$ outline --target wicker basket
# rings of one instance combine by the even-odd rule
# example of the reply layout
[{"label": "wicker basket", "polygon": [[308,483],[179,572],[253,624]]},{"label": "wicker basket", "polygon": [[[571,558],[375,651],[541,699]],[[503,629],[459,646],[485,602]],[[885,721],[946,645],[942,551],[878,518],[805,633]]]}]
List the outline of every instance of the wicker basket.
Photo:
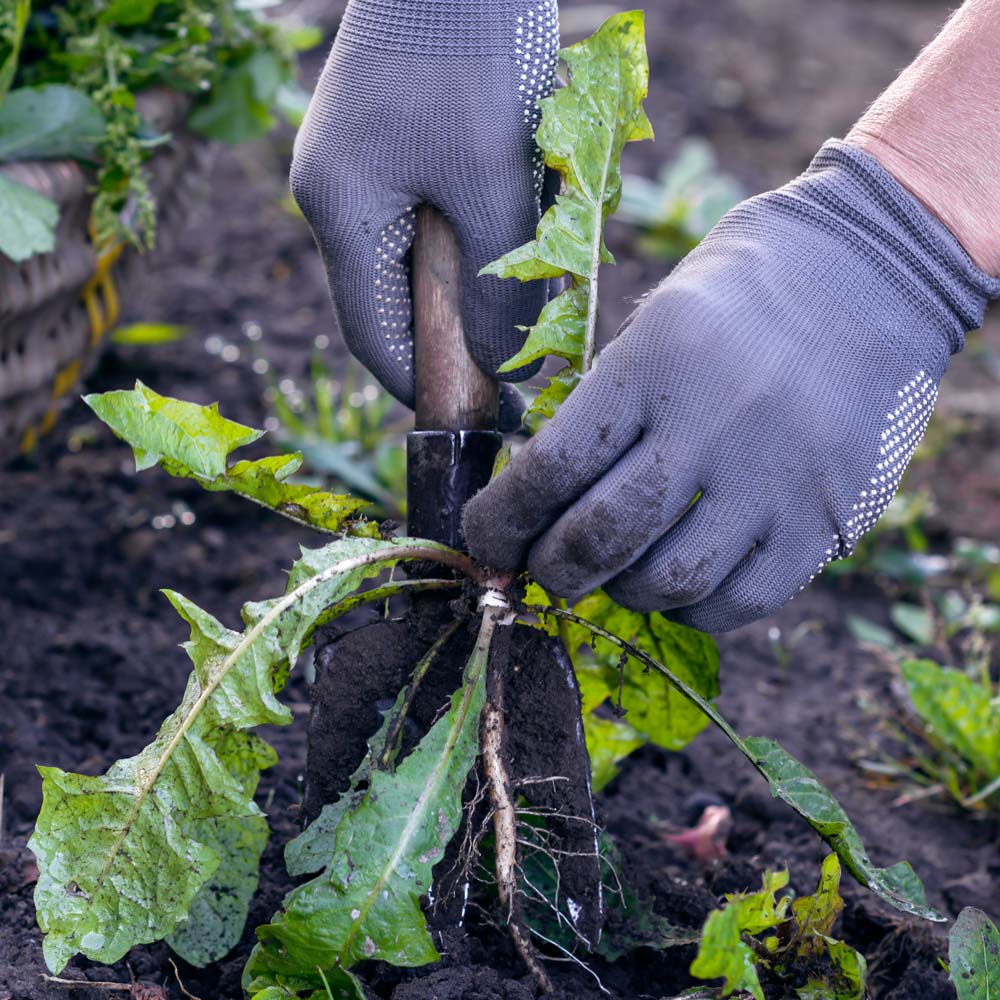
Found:
[{"label": "wicker basket", "polygon": [[53,199],[61,210],[54,252],[37,256],[17,265],[0,256],[0,462],[33,449],[38,439],[55,425],[61,411],[71,404],[82,381],[96,363],[106,337],[118,320],[118,289],[126,291],[143,277],[159,253],[182,227],[205,186],[211,158],[211,145],[182,128],[189,102],[184,96],[163,90],[142,94],[139,103],[142,114],[158,130],[172,133],[175,139],[159,149],[149,165],[158,206],[157,251],[143,254],[131,248],[114,247],[98,253],[89,236],[91,176],[75,162],[19,162],[0,167],[2,174]]}]

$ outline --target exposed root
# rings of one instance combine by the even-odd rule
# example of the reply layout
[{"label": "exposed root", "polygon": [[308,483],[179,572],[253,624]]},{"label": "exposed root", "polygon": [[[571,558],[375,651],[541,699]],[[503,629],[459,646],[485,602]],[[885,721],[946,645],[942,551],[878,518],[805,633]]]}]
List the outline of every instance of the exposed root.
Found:
[{"label": "exposed root", "polygon": [[54,985],[75,989],[83,988],[107,991],[133,992],[133,984],[113,981],[93,981],[78,979],[63,978],[49,975],[43,973],[42,977],[45,981]]},{"label": "exposed root", "polygon": [[189,1000],[200,1000],[202,999],[189,992],[182,981],[176,965],[173,959],[168,958],[169,963],[174,973],[178,986],[185,997],[189,998]]},{"label": "exposed root", "polygon": [[470,899],[470,886],[473,881],[485,881],[475,872],[480,854],[480,845],[483,838],[488,832],[491,825],[492,809],[487,805],[488,789],[482,780],[481,767],[473,768],[470,780],[473,784],[472,794],[467,793],[467,800],[464,805],[464,816],[461,827],[462,832],[461,841],[458,845],[454,862],[436,879],[435,888],[442,891],[432,899],[432,909],[436,914],[440,907],[462,892],[463,902],[458,918],[458,926],[463,926],[469,908],[474,905]]},{"label": "exposed root", "polygon": [[483,766],[493,808],[497,887],[508,931],[521,958],[533,976],[540,990],[545,993],[553,993],[553,985],[532,942],[521,912],[518,883],[518,823],[511,782],[504,760],[504,687],[502,678],[494,674],[483,716],[482,733],[482,752]]},{"label": "exposed root", "polygon": [[[600,857],[593,853],[567,851],[553,845],[552,831],[525,822],[519,819],[517,825],[517,842],[524,852],[522,857],[529,858],[539,853],[548,859],[555,882],[549,893],[534,883],[519,862],[518,868],[519,880],[526,890],[521,890],[525,897],[543,906],[551,912],[558,925],[574,936],[585,949],[590,950],[592,944],[580,932],[575,923],[562,909],[563,896],[561,859],[572,857]],[[561,814],[549,809],[531,810],[518,809],[518,815],[552,816]],[[528,926],[531,933],[543,940],[548,940],[533,926]]]},{"label": "exposed root", "polygon": [[532,928],[531,933],[555,949],[562,953],[563,958],[551,958],[550,961],[561,961],[573,963],[594,978],[601,992],[610,995],[610,991],[606,988],[597,973],[570,951],[566,949],[563,945],[547,937],[540,932]]}]

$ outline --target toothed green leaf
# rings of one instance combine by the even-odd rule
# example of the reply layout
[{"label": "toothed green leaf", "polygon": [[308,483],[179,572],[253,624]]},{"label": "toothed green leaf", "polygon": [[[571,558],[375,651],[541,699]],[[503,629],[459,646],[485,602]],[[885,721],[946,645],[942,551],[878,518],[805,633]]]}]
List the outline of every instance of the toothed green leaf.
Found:
[{"label": "toothed green leaf", "polygon": [[764,873],[762,889],[758,893],[729,895],[725,908],[710,913],[704,928],[698,954],[690,969],[692,975],[702,979],[724,979],[721,996],[728,997],[738,990],[746,990],[757,1000],[765,1000],[757,971],[757,957],[753,949],[744,941],[743,934],[756,934],[776,926],[784,920],[789,902],[788,898],[776,899],[776,893],[788,884],[788,872]]},{"label": "toothed green leaf", "polygon": [[[569,83],[541,103],[542,120],[536,139],[548,166],[562,177],[561,193],[540,221],[535,240],[511,252],[483,269],[483,274],[527,281],[571,277],[571,286],[544,309],[521,351],[500,369],[510,372],[543,356],[556,355],[570,362],[569,370],[577,374],[589,368],[593,356],[597,311],[599,266],[616,262],[604,242],[604,224],[620,203],[622,191],[621,156],[626,143],[653,138],[652,128],[642,106],[648,92],[648,62],[645,43],[645,14],[640,10],[613,15],[594,35],[560,53],[569,71]],[[524,422],[532,431],[555,412],[577,380],[558,375],[530,409]]]},{"label": "toothed green leaf", "polygon": [[[218,891],[202,894],[193,917],[200,921],[223,916],[220,896],[238,882],[241,901],[254,874],[247,869],[234,873],[229,855],[238,821],[262,815],[253,801],[260,769],[274,762],[273,752],[248,729],[263,724],[288,724],[292,715],[274,696],[299,654],[314,621],[329,607],[411,552],[448,551],[442,546],[407,539],[393,541],[342,539],[316,550],[305,550],[293,568],[285,597],[245,608],[246,631],[236,633],[178,594],[166,594],[192,630],[185,648],[194,665],[183,700],[150,745],[133,758],[117,762],[102,776],[92,777],[41,767],[44,802],[30,846],[38,859],[39,875],[35,896],[47,964],[57,973],[76,952],[107,965],[121,959],[133,945],[158,940],[177,931],[214,875]],[[224,926],[207,952],[221,948],[246,916],[242,902],[226,907]]]},{"label": "toothed green leaf", "polygon": [[404,703],[407,690],[405,687],[399,694],[392,709],[384,714],[382,722],[376,733],[368,741],[368,750],[349,780],[348,787],[335,802],[325,805],[318,816],[305,830],[286,845],[284,854],[287,871],[294,877],[315,873],[324,869],[333,855],[337,829],[347,813],[359,806],[364,797],[379,755],[386,749],[385,744],[392,722]]},{"label": "toothed green leaf", "polygon": [[808,821],[811,825],[833,849],[843,864],[859,882],[898,910],[938,922],[945,919],[927,904],[924,888],[909,863],[901,862],[887,868],[878,868],[872,863],[856,829],[841,806],[811,771],[781,748],[775,741],[762,738],[745,738],[742,747],[768,781],[773,795],[783,800]]},{"label": "toothed green leaf", "polygon": [[587,296],[585,288],[575,287],[554,299],[545,306],[536,325],[529,330],[527,339],[520,352],[498,369],[500,373],[512,371],[549,355],[559,356],[571,362],[578,361],[583,351],[586,330]]},{"label": "toothed green leaf", "polygon": [[581,376],[573,367],[568,365],[553,376],[532,403],[523,417],[523,422],[528,429],[536,434],[546,419],[551,419],[579,382]]},{"label": "toothed green leaf", "polygon": [[163,396],[137,381],[135,389],[88,395],[84,399],[102,421],[134,449],[137,472],[159,465],[173,477],[193,479],[209,492],[233,492],[303,524],[329,532],[339,531],[368,504],[352,497],[328,493],[318,488],[285,482],[301,467],[302,454],[293,453],[227,465],[230,453],[261,438],[265,432],[230,421],[220,415],[216,404],[207,407]]},{"label": "toothed green leaf", "polygon": [[160,395],[137,380],[134,390],[121,390],[85,396],[84,401],[113,432],[132,446],[138,472],[153,467],[162,459],[167,458],[185,467],[194,476],[211,479],[221,476],[226,472],[226,459],[231,452],[262,437],[264,432],[226,419],[219,414],[217,404],[204,406]]},{"label": "toothed green leaf", "polygon": [[252,816],[206,821],[193,827],[193,836],[219,856],[220,862],[213,876],[194,898],[186,921],[166,939],[171,948],[188,963],[197,967],[205,967],[220,960],[240,942],[251,900],[258,886],[260,860],[269,838],[269,828],[265,818]]},{"label": "toothed green leaf", "polygon": [[558,171],[563,179],[562,193],[540,222],[536,240],[489,265],[483,273],[529,280],[558,277],[568,273],[587,281],[593,277],[594,263],[614,261],[602,242],[603,223],[620,203],[622,186],[620,160],[626,143],[653,138],[653,131],[642,105],[648,93],[649,75],[644,33],[645,15],[641,10],[613,15],[594,35],[560,53],[569,71],[569,84],[541,102],[542,122],[536,137],[548,167]]}]

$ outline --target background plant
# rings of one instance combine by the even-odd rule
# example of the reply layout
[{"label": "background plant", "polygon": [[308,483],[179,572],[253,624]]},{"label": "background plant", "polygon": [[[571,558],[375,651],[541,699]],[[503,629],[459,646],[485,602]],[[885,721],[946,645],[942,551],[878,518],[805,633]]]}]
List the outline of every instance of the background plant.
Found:
[{"label": "background plant", "polygon": [[888,626],[855,614],[848,617],[848,629],[858,641],[880,653],[899,674],[904,701],[898,707],[873,706],[881,716],[879,730],[861,763],[863,769],[915,784],[919,789],[902,792],[901,802],[945,793],[967,808],[981,810],[995,807],[1000,786],[1000,746],[996,739],[1000,698],[992,666],[993,650],[1000,627],[999,578],[1000,550],[994,543],[965,538],[947,539],[945,545],[933,538],[925,524],[931,502],[926,493],[901,494],[889,509],[889,523],[841,573],[871,575],[891,597]]},{"label": "background plant", "polygon": [[278,426],[273,430],[283,445],[303,455],[305,473],[373,502],[372,514],[400,519],[405,516],[406,470],[404,431],[410,423],[409,418],[390,423],[395,401],[355,361],[349,361],[340,377],[331,372],[318,348],[314,353],[304,386],[289,377],[277,375],[265,358],[259,358],[267,384],[265,395]]},{"label": "background plant", "polygon": [[636,175],[625,175],[618,219],[640,229],[639,248],[649,254],[676,261],[686,255],[710,232],[726,213],[746,197],[741,186],[731,177],[720,170],[713,150],[705,140],[692,138],[682,142],[673,158],[666,163],[655,180]]},{"label": "background plant", "polygon": [[867,967],[864,956],[833,936],[833,928],[845,905],[839,891],[841,868],[837,855],[829,855],[823,862],[819,885],[815,894],[798,898],[777,895],[788,885],[789,872],[765,872],[760,892],[728,894],[725,907],[711,913],[703,929],[697,956],[691,966],[691,973],[701,979],[723,978],[722,998],[744,990],[757,1000],[765,1000],[760,977],[779,984],[800,1000],[864,1000]]},{"label": "background plant", "polygon": [[[258,7],[233,0],[15,0],[0,11],[0,162],[25,158],[75,158],[97,165],[93,220],[98,243],[119,239],[152,246],[155,236],[155,204],[145,163],[152,151],[172,138],[155,130],[141,115],[135,99],[143,90],[161,86],[191,96],[188,126],[209,137],[236,144],[263,135],[274,125],[273,107],[295,102],[295,50],[319,44],[319,32],[289,29],[262,17]],[[53,203],[32,198],[23,187],[7,182],[0,189],[0,217],[16,211],[26,221],[0,228],[0,250],[16,261],[50,248],[54,229]]]}]

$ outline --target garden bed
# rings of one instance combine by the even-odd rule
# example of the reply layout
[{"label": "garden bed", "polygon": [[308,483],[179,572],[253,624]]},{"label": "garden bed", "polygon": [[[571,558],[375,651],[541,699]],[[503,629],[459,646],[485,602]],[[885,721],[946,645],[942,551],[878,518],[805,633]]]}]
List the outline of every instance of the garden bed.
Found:
[{"label": "garden bed", "polygon": [[[232,624],[243,600],[272,595],[305,533],[256,510],[156,474],[135,477],[130,453],[77,404],[59,434],[0,481],[0,607],[5,653],[0,669],[0,773],[5,774],[0,852],[0,1000],[108,997],[106,988],[74,990],[46,982],[32,903],[33,858],[24,845],[41,802],[36,762],[99,773],[113,760],[138,750],[180,694],[188,669],[176,646],[187,636],[157,588],[173,587]],[[706,4],[665,2],[650,31],[654,92],[649,103],[660,143],[631,152],[632,168],[649,171],[677,135],[702,130],[717,144],[724,164],[752,186],[779,181],[797,168],[827,134],[837,133],[930,33],[945,7],[919,0],[872,5],[844,0],[823,7],[825,56],[810,49],[806,0]],[[967,904],[1000,914],[998,824],[934,799],[893,807],[901,788],[874,785],[853,764],[877,724],[871,706],[894,706],[894,673],[880,657],[859,648],[845,627],[852,611],[885,623],[888,604],[874,585],[847,578],[817,584],[771,620],[721,639],[722,679],[741,677],[719,703],[740,732],[779,737],[787,749],[816,770],[853,816],[877,864],[908,858],[925,882],[931,902],[952,916]],[[211,207],[168,253],[140,298],[125,302],[131,319],[188,324],[196,333],[189,341],[152,348],[112,348],[88,386],[96,390],[119,388],[138,377],[163,393],[204,402],[218,399],[229,417],[260,425],[264,406],[244,331],[262,329],[266,353],[278,371],[300,372],[313,336],[327,333],[329,307],[321,265],[305,226],[282,208],[288,136],[280,142],[224,154],[213,169]],[[822,847],[806,825],[769,796],[763,783],[715,733],[707,733],[681,754],[642,750],[598,801],[603,820],[623,852],[623,874],[677,925],[697,929],[723,892],[757,887],[762,869],[789,865],[793,887],[807,891],[815,885]],[[871,996],[896,1000],[955,996],[937,962],[945,940],[934,928],[908,921],[847,882],[842,936],[869,958]],[[535,995],[503,934],[472,922],[467,934],[450,936],[443,966],[408,973],[373,971],[373,995],[401,1000],[519,1000]],[[250,927],[271,916],[289,885],[279,848],[297,828],[305,749],[302,726],[264,734],[278,748],[282,764],[265,774],[260,794],[274,830]],[[990,511],[988,484],[939,473],[973,469],[989,455],[992,417],[981,415],[959,427],[940,456],[916,471],[920,480],[941,487],[938,518],[959,517],[966,503]],[[612,966],[594,963],[606,987],[618,998],[670,997],[687,985],[692,950],[642,950]],[[663,836],[687,824],[704,794],[719,796],[733,812],[727,860],[703,869]],[[662,275],[664,264],[627,253],[628,232],[620,227],[611,235],[623,265],[606,276],[604,332],[613,330],[627,303]],[[227,963],[201,972],[177,963],[184,988],[203,1000],[237,1000],[240,974],[252,938],[249,932]],[[147,998],[184,996],[164,945],[135,949],[128,961]],[[563,997],[600,996],[592,978],[569,965],[551,967]],[[781,100],[768,86],[772,68],[801,50],[805,67]],[[945,389],[962,393],[983,385],[983,368],[967,356]],[[127,982],[125,966],[110,970],[76,959],[64,976]],[[300,672],[284,696],[297,716],[307,713],[308,689]],[[960,533],[991,537],[982,515],[962,521]],[[718,84],[724,75],[743,77],[743,103],[730,106],[735,89]],[[792,649],[781,645],[802,623],[816,623]],[[847,51],[858,72],[843,73]]]}]

